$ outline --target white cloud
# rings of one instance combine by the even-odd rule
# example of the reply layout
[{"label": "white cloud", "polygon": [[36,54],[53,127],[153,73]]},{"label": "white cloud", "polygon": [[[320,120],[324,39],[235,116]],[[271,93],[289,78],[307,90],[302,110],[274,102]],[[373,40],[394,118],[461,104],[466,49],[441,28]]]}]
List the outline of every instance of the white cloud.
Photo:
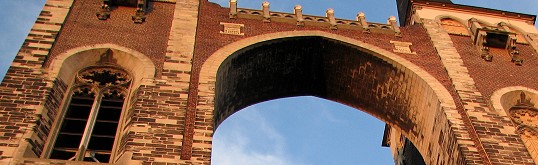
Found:
[{"label": "white cloud", "polygon": [[[255,107],[248,107],[251,109],[245,109],[241,111],[242,115],[236,115],[237,118],[231,120],[229,119],[220,126],[214,137],[213,142],[212,164],[217,165],[295,165],[300,164],[291,159],[286,152],[285,149],[286,142],[282,134],[266,121],[264,117],[259,114]],[[256,144],[260,141],[270,142],[268,144]]]}]

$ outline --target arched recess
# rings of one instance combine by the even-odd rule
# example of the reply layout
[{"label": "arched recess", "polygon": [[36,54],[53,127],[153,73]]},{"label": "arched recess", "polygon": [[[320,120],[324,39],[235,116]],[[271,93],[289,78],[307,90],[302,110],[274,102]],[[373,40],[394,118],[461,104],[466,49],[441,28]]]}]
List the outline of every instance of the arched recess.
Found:
[{"label": "arched recess", "polygon": [[469,30],[468,26],[466,26],[467,22],[462,19],[449,15],[440,15],[435,18],[438,23],[450,34],[469,36],[470,36],[471,32]]},{"label": "arched recess", "polygon": [[114,44],[98,44],[96,45],[88,46],[71,49],[55,57],[48,68],[48,76],[52,78],[57,78],[62,80],[69,84],[76,71],[88,66],[93,65],[101,59],[100,56],[106,53],[110,50],[113,58],[115,60],[116,64],[124,68],[134,76],[133,85],[139,85],[142,81],[142,79],[149,79],[154,78],[156,68],[152,61],[145,55],[137,51]]},{"label": "arched recess", "polygon": [[538,106],[537,108],[538,100],[538,91],[530,88],[519,86],[508,87],[497,90],[491,97],[492,104],[497,113],[501,116],[507,116],[511,119],[514,126],[509,128],[516,128],[513,130],[509,130],[515,135],[519,135],[523,141],[529,153],[536,163],[538,160]]},{"label": "arched recess", "polygon": [[[119,76],[123,79],[123,75],[128,75],[129,79],[128,85],[123,86],[125,94],[122,94],[121,105],[115,105],[121,115],[117,122],[119,123],[118,128],[128,128],[130,119],[128,111],[132,110],[131,97],[139,86],[154,78],[156,69],[154,64],[148,57],[141,53],[131,49],[112,44],[101,44],[76,48],[67,51],[50,60],[50,65],[43,68],[46,72],[47,78],[53,83],[45,105],[41,112],[37,113],[42,115],[39,120],[35,134],[31,136],[33,142],[31,148],[26,150],[34,150],[34,154],[26,157],[34,157],[49,158],[51,152],[67,110],[71,106],[70,103],[73,99],[72,95],[76,89],[77,83],[80,84],[81,80],[76,81],[76,77],[80,76],[81,72],[90,68],[96,70],[88,75],[105,75],[101,78],[113,81],[110,76]],[[118,131],[114,137],[114,146],[110,160],[115,160],[122,155],[120,149],[119,144],[124,143],[126,133],[130,129],[124,129],[123,132]],[[101,91],[108,89],[100,86],[111,86],[114,82],[123,81],[119,79],[109,84],[94,85],[102,89]],[[119,75],[119,72],[112,72],[112,70],[119,70],[125,74]],[[95,104],[108,104],[106,100]],[[103,99],[106,96],[102,95]]]},{"label": "arched recess", "polygon": [[478,18],[472,17],[474,18],[471,18],[468,20],[468,27],[472,27],[469,25],[471,21],[472,20],[473,20],[477,22],[482,26],[493,26],[493,24],[484,20]]},{"label": "arched recess", "polygon": [[[401,57],[383,49],[354,39],[319,31],[295,31],[274,33],[247,38],[223,47],[209,57],[202,66],[200,76],[197,112],[204,115],[196,116],[207,121],[212,121],[216,128],[226,117],[247,106],[259,102],[284,97],[310,95],[338,102],[364,111],[378,118],[399,130],[414,143],[428,164],[452,164],[465,161],[460,147],[469,145],[456,138],[455,130],[463,128],[461,117],[450,94],[441,83],[424,70]],[[199,132],[204,134],[212,132]]]},{"label": "arched recess", "polygon": [[506,87],[498,90],[493,93],[491,97],[491,102],[493,107],[500,116],[508,116],[507,110],[516,105],[517,101],[521,99],[521,92],[524,92],[526,94],[526,98],[531,100],[531,102],[536,103],[538,104],[538,90],[533,89],[531,88],[520,86],[513,86],[511,87]]}]

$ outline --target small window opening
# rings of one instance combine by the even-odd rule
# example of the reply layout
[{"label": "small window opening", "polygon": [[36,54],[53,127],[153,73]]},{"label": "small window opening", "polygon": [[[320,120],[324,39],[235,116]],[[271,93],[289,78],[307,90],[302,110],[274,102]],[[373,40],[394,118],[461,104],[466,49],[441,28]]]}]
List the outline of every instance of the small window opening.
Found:
[{"label": "small window opening", "polygon": [[508,35],[504,34],[494,33],[487,33],[486,38],[486,42],[484,45],[489,47],[500,48],[506,48],[507,43],[508,39]]}]

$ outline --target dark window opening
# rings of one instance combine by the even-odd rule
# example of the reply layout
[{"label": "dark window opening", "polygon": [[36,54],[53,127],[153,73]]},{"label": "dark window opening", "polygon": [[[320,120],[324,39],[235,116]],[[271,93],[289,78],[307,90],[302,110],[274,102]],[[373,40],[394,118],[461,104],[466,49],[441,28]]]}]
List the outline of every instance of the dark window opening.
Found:
[{"label": "dark window opening", "polygon": [[90,113],[94,100],[94,94],[88,91],[90,89],[85,89],[73,93],[71,101],[66,112],[65,117],[61,125],[56,142],[52,150],[50,158],[55,159],[62,159],[67,160],[73,158],[78,150],[80,144],[84,133],[85,128],[87,124]]},{"label": "dark window opening", "polygon": [[118,125],[123,104],[124,97],[117,91],[113,91],[110,93],[104,95],[101,101],[100,107],[93,130],[89,143],[88,147],[88,151],[96,153],[95,158],[101,162],[108,162],[110,158],[111,152],[113,148],[116,132]]},{"label": "dark window opening", "polygon": [[123,105],[125,97],[125,88],[129,86],[131,79],[127,72],[119,68],[111,66],[99,66],[95,67],[89,67],[82,70],[77,74],[75,83],[81,87],[75,88],[67,106],[56,135],[56,140],[49,150],[49,158],[77,161],[82,161],[106,163],[110,163],[118,126],[121,117]]},{"label": "dark window opening", "polygon": [[486,42],[484,45],[489,47],[500,48],[506,48],[507,43],[508,39],[508,35],[504,34],[492,33],[487,33],[486,38]]}]

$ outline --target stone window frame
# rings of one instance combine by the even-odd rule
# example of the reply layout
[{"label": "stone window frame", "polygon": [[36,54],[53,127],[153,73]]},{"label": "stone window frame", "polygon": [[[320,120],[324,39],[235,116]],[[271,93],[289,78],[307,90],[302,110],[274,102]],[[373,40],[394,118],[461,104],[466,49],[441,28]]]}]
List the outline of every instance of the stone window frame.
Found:
[{"label": "stone window frame", "polygon": [[[121,67],[113,64],[105,64],[103,65],[96,65],[80,69],[74,77],[74,79],[62,102],[60,113],[56,115],[55,121],[51,128],[51,133],[47,143],[43,150],[42,157],[45,158],[50,159],[64,119],[73,96],[77,89],[88,87],[94,92],[94,99],[88,120],[86,124],[79,148],[74,158],[75,161],[84,161],[84,159],[88,153],[81,154],[79,153],[88,148],[80,148],[82,143],[88,145],[91,137],[89,130],[95,128],[95,123],[100,106],[102,103],[102,99],[106,91],[117,90],[123,95],[123,101],[117,127],[115,132],[113,145],[110,154],[109,162],[100,162],[103,163],[113,163],[118,151],[121,134],[121,130],[125,125],[130,95],[133,89],[133,78],[130,73]],[[98,70],[114,70],[115,73],[120,72],[126,76],[126,80],[117,84],[107,84],[101,85],[97,82],[91,82],[82,76],[82,73],[90,71],[95,71]],[[92,125],[91,128],[88,124]]]},{"label": "stone window frame", "polygon": [[[496,113],[500,116],[512,121],[512,127],[506,127],[500,130],[501,131],[507,134],[516,135],[522,139],[522,143],[529,152],[534,161],[538,161],[538,147],[534,146],[528,146],[527,142],[532,141],[536,142],[538,131],[535,126],[525,124],[517,119],[517,115],[514,115],[514,111],[521,110],[527,111],[534,114],[538,113],[538,107],[534,104],[538,102],[538,90],[532,88],[521,86],[512,86],[499,89],[494,92],[491,97],[491,105]],[[526,137],[532,137],[536,139],[525,139],[526,133],[535,133],[532,135]]]}]

